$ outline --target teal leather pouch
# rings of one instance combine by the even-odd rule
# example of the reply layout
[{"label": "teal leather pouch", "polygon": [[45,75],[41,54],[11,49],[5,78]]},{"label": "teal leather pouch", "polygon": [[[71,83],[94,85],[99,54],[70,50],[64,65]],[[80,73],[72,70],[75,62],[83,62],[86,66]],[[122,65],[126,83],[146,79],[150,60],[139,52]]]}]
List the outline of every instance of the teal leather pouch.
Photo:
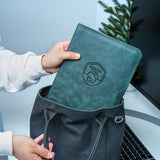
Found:
[{"label": "teal leather pouch", "polygon": [[67,51],[73,51],[81,54],[81,59],[77,61],[73,60],[66,60],[61,66],[49,91],[46,98],[62,105],[77,109],[84,110],[93,110],[98,108],[107,107],[111,107],[119,104],[127,88],[138,65],[142,56],[142,54],[140,50],[132,46],[126,44],[118,40],[112,38],[106,35],[96,31],[81,24],[78,24],[77,28],[74,34],[69,47]]}]

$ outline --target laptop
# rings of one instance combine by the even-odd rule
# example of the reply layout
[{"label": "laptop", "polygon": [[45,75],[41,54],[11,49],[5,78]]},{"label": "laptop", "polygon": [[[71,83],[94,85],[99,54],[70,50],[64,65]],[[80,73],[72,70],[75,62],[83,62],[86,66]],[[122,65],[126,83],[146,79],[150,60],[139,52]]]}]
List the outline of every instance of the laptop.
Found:
[{"label": "laptop", "polygon": [[[137,160],[160,160],[160,149],[159,151],[160,143],[160,105],[160,89],[159,85],[160,79],[160,42],[160,24],[159,22],[160,14],[159,10],[160,2],[159,0],[148,0],[146,3],[146,0],[133,0],[132,10],[133,8],[131,23],[132,24],[131,31],[131,35],[130,44],[140,49],[143,53],[143,57],[138,67],[135,75],[132,80],[132,90],[128,91],[124,96],[125,100],[126,116],[127,122],[122,146],[121,157],[122,160],[126,159]],[[138,75],[138,79],[136,78]]]}]

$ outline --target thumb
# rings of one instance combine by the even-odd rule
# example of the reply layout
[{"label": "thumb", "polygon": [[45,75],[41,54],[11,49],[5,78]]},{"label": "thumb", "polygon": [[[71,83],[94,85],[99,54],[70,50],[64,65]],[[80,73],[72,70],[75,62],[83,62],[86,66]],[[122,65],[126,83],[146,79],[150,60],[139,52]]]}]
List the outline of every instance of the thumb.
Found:
[{"label": "thumb", "polygon": [[53,153],[55,152],[50,152],[50,151],[41,146],[37,145],[36,154],[37,154],[41,157],[44,158],[48,158],[49,159],[53,158],[55,154]]},{"label": "thumb", "polygon": [[73,52],[63,52],[61,55],[61,57],[63,60],[68,59],[73,59],[77,60],[80,59],[81,55],[77,53]]}]

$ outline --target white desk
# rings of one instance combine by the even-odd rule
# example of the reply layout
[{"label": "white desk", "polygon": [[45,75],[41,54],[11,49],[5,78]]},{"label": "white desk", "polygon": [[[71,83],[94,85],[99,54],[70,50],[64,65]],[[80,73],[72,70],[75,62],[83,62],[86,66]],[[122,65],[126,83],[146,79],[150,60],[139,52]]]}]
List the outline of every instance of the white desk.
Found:
[{"label": "white desk", "polygon": [[[127,123],[141,141],[144,145],[150,152],[152,155],[156,160],[160,160],[160,126],[157,125],[148,121],[141,119],[129,116],[126,116],[126,121]],[[127,109],[128,109],[144,113],[147,115],[149,115],[159,119],[159,124],[160,122],[160,110],[156,108],[153,104],[144,97],[141,93],[136,90],[128,92],[127,91],[124,97],[125,107]]]}]

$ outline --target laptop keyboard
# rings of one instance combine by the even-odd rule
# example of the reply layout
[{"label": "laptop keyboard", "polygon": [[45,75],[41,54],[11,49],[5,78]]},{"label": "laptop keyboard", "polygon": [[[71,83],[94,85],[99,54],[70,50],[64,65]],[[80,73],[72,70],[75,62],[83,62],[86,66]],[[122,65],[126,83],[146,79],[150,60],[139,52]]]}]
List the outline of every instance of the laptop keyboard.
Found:
[{"label": "laptop keyboard", "polygon": [[120,160],[155,160],[155,159],[140,141],[137,137],[129,127],[126,123],[124,136],[122,144]]}]

